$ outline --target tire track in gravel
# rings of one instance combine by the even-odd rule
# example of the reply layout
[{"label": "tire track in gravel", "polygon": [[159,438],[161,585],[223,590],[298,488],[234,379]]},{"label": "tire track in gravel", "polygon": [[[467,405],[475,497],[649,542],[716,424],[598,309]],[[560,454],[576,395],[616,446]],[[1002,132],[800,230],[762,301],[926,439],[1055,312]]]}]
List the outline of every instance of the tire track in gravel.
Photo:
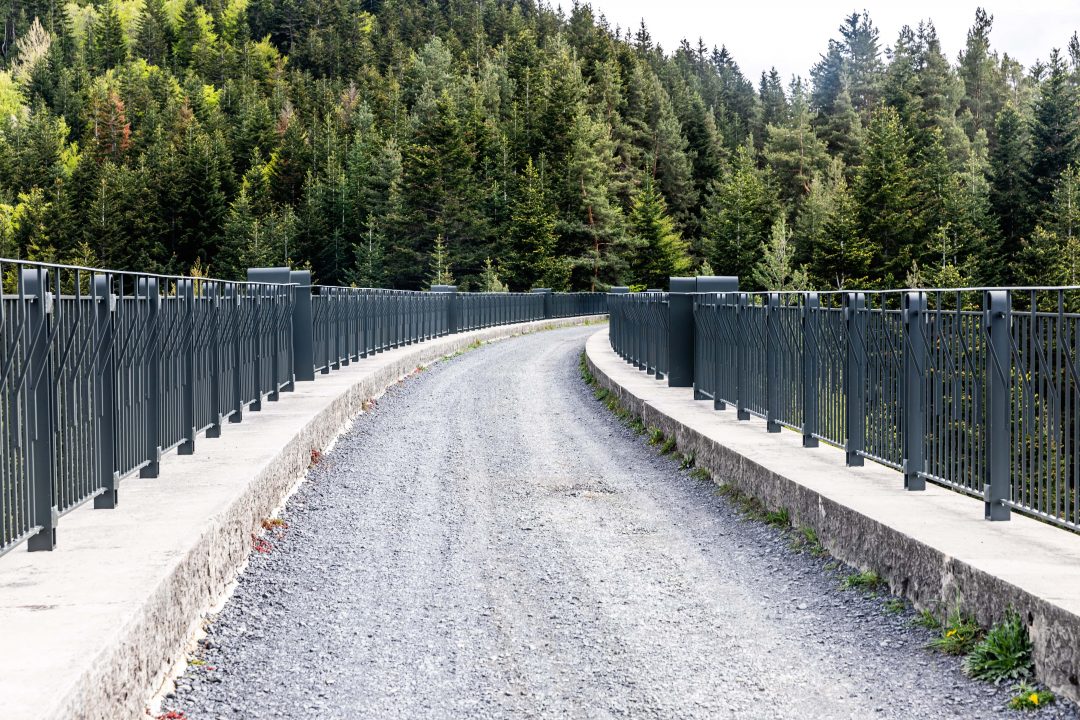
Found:
[{"label": "tire track in gravel", "polygon": [[[491,345],[437,365],[395,387],[327,452],[285,510],[289,528],[270,553],[254,557],[235,594],[213,621],[200,655],[205,665],[191,667],[165,705],[192,718],[865,718],[1000,717],[1009,691],[968,681],[955,662],[920,649],[928,635],[909,626],[908,617],[884,615],[879,601],[839,588],[820,560],[792,553],[779,532],[742,519],[710,484],[693,480],[614,420],[578,378],[577,357],[593,327],[541,333]],[[1037,715],[1076,718],[1075,707],[1061,705]]]}]

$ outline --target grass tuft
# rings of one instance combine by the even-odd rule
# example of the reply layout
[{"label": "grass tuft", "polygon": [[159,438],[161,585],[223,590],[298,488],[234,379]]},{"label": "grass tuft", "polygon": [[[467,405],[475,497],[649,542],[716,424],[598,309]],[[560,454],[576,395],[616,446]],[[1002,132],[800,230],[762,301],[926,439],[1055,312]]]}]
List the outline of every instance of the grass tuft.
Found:
[{"label": "grass tuft", "polygon": [[774,527],[782,529],[788,529],[791,525],[790,513],[786,507],[775,511],[768,511],[764,512],[763,517],[764,522]]},{"label": "grass tuft", "polygon": [[873,570],[865,571],[848,575],[842,582],[842,586],[846,589],[855,589],[870,592],[875,592],[884,586],[884,579]]},{"label": "grass tuft", "polygon": [[1020,681],[1029,679],[1033,673],[1032,647],[1027,630],[1018,613],[1010,608],[1006,612],[1005,620],[990,629],[982,640],[977,643],[963,661],[963,671],[972,678],[997,683],[1007,680]]},{"label": "grass tuft", "polygon": [[684,470],[688,470],[693,468],[696,463],[696,459],[695,455],[692,451],[691,453],[683,454],[680,463],[680,468]]},{"label": "grass tuft", "polygon": [[650,445],[658,445],[664,442],[665,438],[663,431],[654,427],[647,430],[649,436],[648,443]]},{"label": "grass tuft", "polygon": [[907,609],[907,603],[902,598],[894,597],[884,603],[884,610],[889,613],[894,614],[899,614],[903,612]]},{"label": "grass tuft", "polygon": [[676,440],[673,436],[665,439],[660,448],[660,452],[663,456],[669,454],[675,450],[677,446],[676,444]]},{"label": "grass tuft", "polygon": [[695,479],[704,482],[712,480],[711,473],[706,468],[698,467],[691,471],[690,475]]},{"label": "grass tuft", "polygon": [[919,611],[912,621],[912,625],[922,627],[929,630],[936,631],[940,630],[941,626],[941,622],[930,610],[924,609]]},{"label": "grass tuft", "polygon": [[971,652],[980,638],[981,629],[975,621],[965,616],[958,609],[949,615],[945,623],[939,626],[940,635],[929,642],[926,647],[951,655],[965,655]]}]

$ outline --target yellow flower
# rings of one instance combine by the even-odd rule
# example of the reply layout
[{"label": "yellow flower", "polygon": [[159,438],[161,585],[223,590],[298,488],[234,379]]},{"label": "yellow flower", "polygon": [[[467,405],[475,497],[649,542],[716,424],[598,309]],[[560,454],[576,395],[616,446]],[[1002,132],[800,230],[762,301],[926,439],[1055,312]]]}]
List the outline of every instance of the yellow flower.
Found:
[{"label": "yellow flower", "polygon": [[957,633],[957,629],[951,629],[946,632],[946,637],[951,637]]},{"label": "yellow flower", "polygon": [[1037,705],[1039,704],[1039,698],[1038,693],[1033,692],[1028,699],[1032,704]]}]

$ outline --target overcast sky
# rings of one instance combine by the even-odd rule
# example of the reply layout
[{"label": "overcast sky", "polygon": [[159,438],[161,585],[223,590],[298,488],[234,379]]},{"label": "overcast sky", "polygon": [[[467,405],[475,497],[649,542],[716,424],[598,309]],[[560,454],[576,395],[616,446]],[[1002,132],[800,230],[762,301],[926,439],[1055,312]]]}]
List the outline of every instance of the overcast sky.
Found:
[{"label": "overcast sky", "polygon": [[[901,27],[906,24],[916,27],[920,20],[933,19],[947,56],[955,63],[957,54],[963,49],[968,28],[972,25],[976,8],[982,4],[994,17],[991,45],[1000,53],[1008,53],[1029,68],[1036,59],[1046,59],[1053,46],[1064,50],[1072,33],[1080,28],[1080,0],[988,0],[984,3],[949,0],[913,0],[862,2],[847,0],[662,0],[591,0],[595,14],[605,13],[611,26],[637,27],[643,17],[653,38],[670,53],[684,36],[694,45],[700,35],[708,47],[727,45],[746,76],[756,83],[762,71],[775,66],[786,82],[794,73],[809,78],[809,69],[826,49],[829,38],[839,37],[838,28],[846,15],[865,8],[880,31],[883,48],[893,44]],[[566,0],[562,6],[569,11],[570,1]]]}]

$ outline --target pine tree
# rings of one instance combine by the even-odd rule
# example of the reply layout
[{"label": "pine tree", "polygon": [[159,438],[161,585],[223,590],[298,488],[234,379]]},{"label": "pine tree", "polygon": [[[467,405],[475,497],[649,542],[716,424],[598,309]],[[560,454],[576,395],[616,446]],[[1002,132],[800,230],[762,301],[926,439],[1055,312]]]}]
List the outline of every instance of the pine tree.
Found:
[{"label": "pine tree", "polygon": [[539,286],[553,271],[555,259],[554,254],[556,239],[556,209],[549,203],[545,187],[530,157],[518,182],[514,198],[511,202],[509,232],[510,253],[503,266],[511,287],[520,291]]},{"label": "pine tree", "polygon": [[965,50],[960,54],[959,72],[964,84],[964,93],[960,102],[964,126],[970,139],[974,140],[977,132],[983,130],[992,134],[996,117],[1003,105],[1005,94],[1004,78],[999,68],[997,54],[990,52],[989,36],[993,25],[993,16],[980,7],[976,11],[974,25],[968,30]]},{"label": "pine tree", "polygon": [[175,40],[171,24],[169,20],[164,0],[145,0],[142,13],[140,17],[136,39],[135,48],[136,54],[151,63],[163,67],[168,65],[171,56],[172,45]]},{"label": "pine tree", "polygon": [[452,265],[446,243],[441,235],[436,235],[430,257],[430,269],[428,279],[428,288],[437,285],[445,285],[450,286],[457,285],[452,272]]},{"label": "pine tree", "polygon": [[691,267],[687,245],[676,230],[673,220],[668,216],[665,202],[663,197],[650,179],[646,178],[632,208],[629,218],[629,231],[634,240],[635,250],[630,269],[631,275],[636,281],[650,287],[666,287],[670,277],[685,274]]},{"label": "pine tree", "polygon": [[[1020,251],[1023,238],[1031,231],[1034,220],[1031,204],[1030,151],[1029,139],[1020,112],[1009,102],[998,115],[995,122],[995,134],[997,141],[990,152],[990,204],[1001,234],[1000,256],[1011,259]],[[1016,276],[1009,270],[1009,264],[1005,263],[1003,274],[998,277],[1000,282],[1011,283]]]},{"label": "pine tree", "polygon": [[1035,104],[1031,133],[1033,149],[1031,163],[1031,176],[1034,201],[1042,206],[1049,202],[1059,176],[1076,159],[1080,132],[1076,93],[1069,83],[1067,69],[1056,48],[1051,54],[1047,77],[1041,84],[1039,97]]},{"label": "pine tree", "polygon": [[835,160],[834,165],[812,182],[810,193],[799,215],[796,228],[800,238],[810,239],[808,248],[793,255],[796,263],[807,262],[800,258],[808,256],[813,282],[837,289],[871,287],[870,272],[874,254],[873,246],[859,233],[857,204],[845,178],[844,168]]},{"label": "pine tree", "polygon": [[749,277],[756,262],[761,243],[766,239],[769,227],[777,211],[769,173],[757,168],[752,148],[745,146],[739,148],[726,175],[714,184],[706,209],[705,226],[707,237],[713,246],[708,258],[720,274]]},{"label": "pine tree", "polygon": [[483,292],[498,293],[504,293],[508,292],[507,286],[502,283],[490,258],[485,258],[484,269],[481,278],[480,289]]},{"label": "pine tree", "polygon": [[915,178],[909,160],[911,142],[896,110],[883,104],[873,114],[867,129],[862,162],[853,193],[857,202],[859,234],[867,239],[875,249],[874,264],[887,284],[894,284],[905,275],[919,249],[916,245],[918,213]]},{"label": "pine tree", "polygon": [[805,267],[796,267],[794,263],[795,247],[788,230],[786,219],[781,213],[776,219],[771,228],[769,240],[761,245],[759,262],[755,265],[751,278],[752,283],[758,289],[773,291],[805,290],[809,288],[809,277]]},{"label": "pine tree", "polygon": [[106,0],[103,5],[99,6],[98,14],[90,31],[92,39],[91,54],[93,66],[100,71],[111,69],[121,65],[127,60],[128,55],[126,38],[115,0]]}]

